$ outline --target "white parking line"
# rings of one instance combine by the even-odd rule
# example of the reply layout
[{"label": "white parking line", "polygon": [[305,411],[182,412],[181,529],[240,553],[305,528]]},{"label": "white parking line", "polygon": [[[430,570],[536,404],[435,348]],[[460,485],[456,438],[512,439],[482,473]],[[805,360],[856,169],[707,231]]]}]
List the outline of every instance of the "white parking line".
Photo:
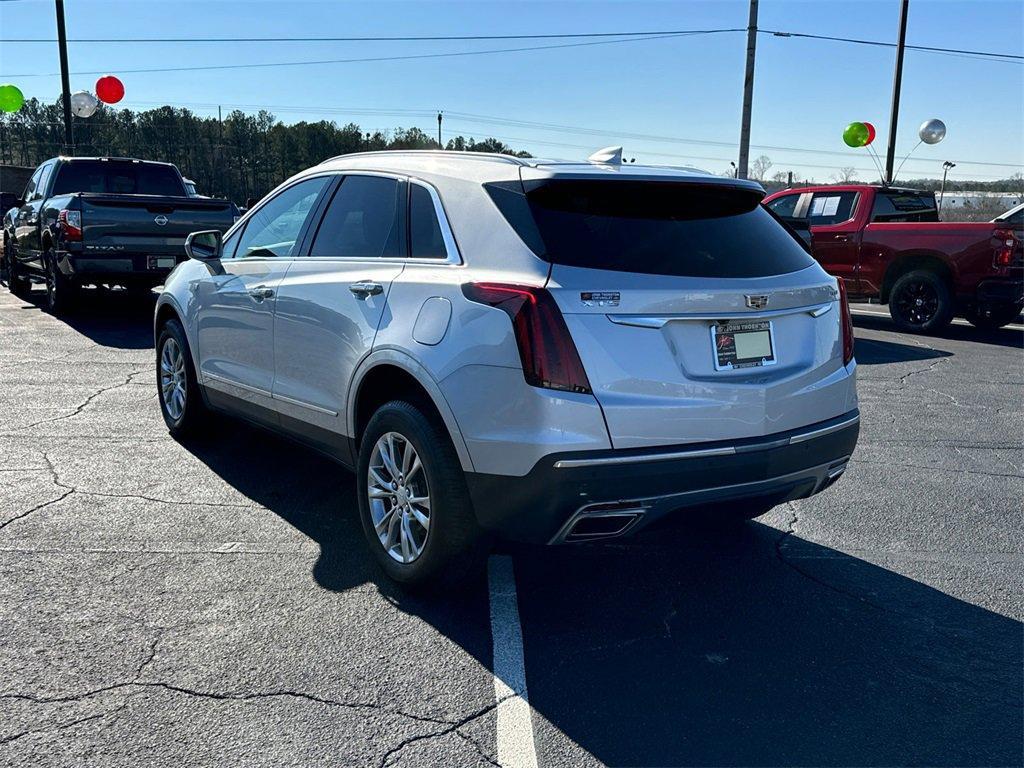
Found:
[{"label": "white parking line", "polygon": [[492,556],[488,563],[491,627],[493,646],[493,668],[495,697],[497,702],[497,761],[504,768],[537,768],[537,762],[532,724],[532,712],[529,702],[526,683],[522,636],[512,559],[506,556]]},{"label": "white parking line", "polygon": [[[875,316],[888,318],[892,316],[887,311],[879,311],[867,310],[851,307],[851,313],[857,315]],[[1024,324],[1010,324],[1002,327],[1007,329],[1016,330],[1024,330]],[[973,327],[972,324],[965,320],[958,318],[954,318],[953,324]]]}]

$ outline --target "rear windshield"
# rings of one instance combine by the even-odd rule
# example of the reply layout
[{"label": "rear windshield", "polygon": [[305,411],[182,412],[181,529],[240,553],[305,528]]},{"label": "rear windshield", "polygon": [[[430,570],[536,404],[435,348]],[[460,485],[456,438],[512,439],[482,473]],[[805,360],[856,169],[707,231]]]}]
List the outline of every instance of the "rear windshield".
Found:
[{"label": "rear windshield", "polygon": [[114,161],[87,161],[62,163],[54,186],[53,195],[81,192],[181,196],[186,195],[183,183],[177,171],[172,166]]},{"label": "rear windshield", "polygon": [[879,190],[876,194],[871,217],[871,222],[938,222],[939,218],[934,194],[929,192],[920,192],[900,190],[883,191]]},{"label": "rear windshield", "polygon": [[622,181],[566,181],[548,181],[530,190],[518,212],[506,191],[491,190],[492,198],[524,240],[542,258],[552,263],[606,270],[679,276],[740,278],[766,276],[799,271],[815,263],[798,238],[760,205],[760,193],[745,190],[687,183]]}]

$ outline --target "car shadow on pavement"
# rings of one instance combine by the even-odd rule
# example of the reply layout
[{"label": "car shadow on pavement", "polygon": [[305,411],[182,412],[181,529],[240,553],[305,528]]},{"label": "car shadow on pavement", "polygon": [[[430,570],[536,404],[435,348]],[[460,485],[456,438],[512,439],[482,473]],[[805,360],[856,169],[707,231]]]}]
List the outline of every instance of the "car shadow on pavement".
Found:
[{"label": "car shadow on pavement", "polygon": [[[1024,348],[1024,331],[1008,328],[993,330],[985,330],[966,325],[952,324],[938,334],[917,336],[908,334],[910,338],[920,339],[924,344],[928,344],[929,339],[943,339],[970,342],[1015,348],[1019,349]],[[861,314],[853,314],[853,323],[855,327],[897,333],[901,333],[890,318],[883,316],[871,317]]]},{"label": "car shadow on pavement", "polygon": [[927,360],[952,356],[952,353],[932,348],[875,339],[857,338],[855,342],[855,357],[858,365],[868,365]]},{"label": "car shadow on pavement", "polygon": [[[538,755],[552,755],[569,740],[608,765],[1007,765],[1021,762],[1022,623],[967,603],[880,566],[759,523],[725,526],[694,520],[644,533],[633,543],[554,548],[506,546],[514,560]],[[216,417],[209,436],[186,447],[236,490],[263,506],[320,545],[312,575],[319,587],[340,593],[372,582],[397,608],[425,622],[476,658],[484,668],[492,669],[485,577],[459,594],[409,596],[384,579],[368,553],[359,522],[352,475],[324,457],[258,429]]]},{"label": "car shadow on pavement", "polygon": [[730,527],[693,524],[681,529],[649,533],[632,548],[606,547],[536,551],[516,560],[530,702],[541,717],[607,765],[1019,765],[1022,760],[1022,623],[954,598],[887,569],[756,522]]},{"label": "car shadow on pavement", "polygon": [[[141,293],[104,289],[84,289],[76,305],[57,319],[100,346],[124,349],[145,349],[154,347],[153,330],[153,319],[156,295],[151,293]],[[22,299],[24,310],[45,311],[46,293],[36,288],[27,299]]]}]

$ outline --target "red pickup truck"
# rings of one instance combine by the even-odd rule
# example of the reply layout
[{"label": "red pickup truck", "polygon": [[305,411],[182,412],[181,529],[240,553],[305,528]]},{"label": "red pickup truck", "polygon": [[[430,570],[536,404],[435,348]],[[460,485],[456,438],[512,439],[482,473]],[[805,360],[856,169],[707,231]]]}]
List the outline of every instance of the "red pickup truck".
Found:
[{"label": "red pickup truck", "polygon": [[935,333],[948,325],[954,315],[961,315],[980,328],[996,328],[1015,321],[1024,306],[1024,261],[1014,229],[1004,222],[939,222],[934,192],[869,185],[837,185],[787,189],[768,196],[762,203],[807,240],[815,257],[828,272],[843,279],[850,298],[875,299],[888,304],[893,321],[904,331]]}]

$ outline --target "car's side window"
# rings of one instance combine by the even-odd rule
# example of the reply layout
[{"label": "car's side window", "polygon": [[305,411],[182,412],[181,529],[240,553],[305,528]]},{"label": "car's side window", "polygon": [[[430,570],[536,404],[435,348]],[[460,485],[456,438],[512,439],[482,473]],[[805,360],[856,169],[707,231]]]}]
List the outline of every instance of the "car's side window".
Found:
[{"label": "car's side window", "polygon": [[812,226],[830,225],[844,222],[852,218],[857,193],[852,191],[838,192],[815,192],[808,216]]},{"label": "car's side window", "polygon": [[402,187],[396,179],[386,177],[351,175],[345,177],[330,202],[314,238],[309,253],[310,257],[374,258],[401,258],[406,255],[399,214],[399,191]]},{"label": "car's side window", "polygon": [[23,199],[26,203],[32,200],[39,181],[43,171],[43,167],[41,167],[35,171],[31,177],[27,185],[23,195]]},{"label": "car's side window", "polygon": [[44,196],[54,167],[54,162],[44,164],[41,168],[41,173],[37,182],[33,195],[33,199],[40,199]]},{"label": "car's side window", "polygon": [[264,258],[268,257],[291,258],[295,256],[300,235],[320,195],[330,180],[330,176],[319,176],[295,184],[287,188],[258,208],[248,220],[233,254],[228,257],[228,249],[224,250],[224,258]]},{"label": "car's side window", "polygon": [[780,218],[787,219],[794,218],[798,200],[800,196],[797,192],[777,198],[769,202],[766,206]]},{"label": "car's side window", "polygon": [[432,197],[428,189],[420,184],[410,184],[409,214],[410,256],[414,258],[433,259],[446,259],[448,254]]}]

